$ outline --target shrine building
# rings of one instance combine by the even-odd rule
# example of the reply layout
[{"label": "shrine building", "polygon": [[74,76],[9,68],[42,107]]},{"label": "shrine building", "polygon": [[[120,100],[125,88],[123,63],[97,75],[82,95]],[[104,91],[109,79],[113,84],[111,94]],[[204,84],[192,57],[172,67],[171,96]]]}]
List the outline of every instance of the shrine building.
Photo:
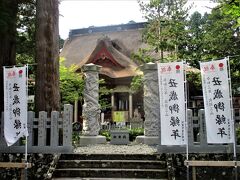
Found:
[{"label": "shrine building", "polygon": [[74,29],[70,31],[68,39],[67,39],[61,52],[61,57],[65,57],[65,65],[68,66],[76,64],[80,70],[83,65],[91,63],[98,65],[102,67],[99,73],[99,79],[104,79],[106,83],[107,88],[112,90],[110,95],[106,97],[111,103],[111,109],[104,110],[105,115],[104,117],[105,121],[123,121],[128,122],[132,119],[136,112],[143,117],[143,91],[134,92],[129,88],[133,77],[142,73],[139,69],[139,64],[131,58],[133,53],[137,53],[140,48],[145,48],[148,46],[142,42],[142,33],[145,23],[128,23],[130,24],[110,25],[112,26],[93,27],[78,29]]}]

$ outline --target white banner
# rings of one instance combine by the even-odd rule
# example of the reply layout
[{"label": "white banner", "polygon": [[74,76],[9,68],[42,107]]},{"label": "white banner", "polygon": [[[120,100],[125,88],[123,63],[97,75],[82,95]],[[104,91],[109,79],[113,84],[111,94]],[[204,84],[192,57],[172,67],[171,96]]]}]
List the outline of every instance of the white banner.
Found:
[{"label": "white banner", "polygon": [[185,131],[186,108],[185,104],[184,81],[184,62],[174,62],[172,63],[158,63],[158,72],[159,88],[160,102],[161,134],[161,145],[182,145],[186,144]]},{"label": "white banner", "polygon": [[27,82],[26,73],[27,69],[25,65],[24,67],[4,68],[4,135],[8,146],[10,146],[14,144],[19,138],[24,136],[28,136],[27,123]]},{"label": "white banner", "polygon": [[231,113],[229,85],[228,68],[227,60],[225,59],[223,60],[214,61],[208,62],[204,62],[200,63],[201,73],[202,79],[202,83],[204,102],[205,115],[207,135],[207,143],[234,143],[233,128],[233,122]]}]

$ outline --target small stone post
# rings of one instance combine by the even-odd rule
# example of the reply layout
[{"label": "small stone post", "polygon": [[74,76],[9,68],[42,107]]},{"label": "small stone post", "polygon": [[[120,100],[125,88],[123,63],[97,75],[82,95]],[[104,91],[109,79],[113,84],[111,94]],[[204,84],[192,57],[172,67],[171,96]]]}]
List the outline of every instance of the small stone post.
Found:
[{"label": "small stone post", "polygon": [[100,106],[98,102],[99,100],[99,74],[100,66],[99,66],[92,64],[87,64],[83,66],[83,70],[85,77],[84,98],[84,103],[82,112],[83,122],[83,128],[82,132],[83,136],[80,137],[80,146],[82,146],[90,144],[94,144],[105,143],[107,139],[103,136],[98,136],[100,129]]},{"label": "small stone post", "polygon": [[202,147],[206,147],[208,146],[206,132],[206,128],[205,117],[205,113],[204,109],[200,109],[199,112],[199,116],[200,132],[200,144]]},{"label": "small stone post", "polygon": [[78,99],[75,99],[74,104],[74,122],[78,122]]},{"label": "small stone post", "polygon": [[157,68],[157,64],[153,63],[148,63],[141,67],[144,72],[144,81],[143,79],[144,85],[144,110],[145,114],[144,131],[144,136],[138,136],[136,139],[137,142],[151,145],[155,144],[159,144],[158,141],[159,141],[160,123],[160,111],[159,106],[160,108],[159,95],[158,79]]}]

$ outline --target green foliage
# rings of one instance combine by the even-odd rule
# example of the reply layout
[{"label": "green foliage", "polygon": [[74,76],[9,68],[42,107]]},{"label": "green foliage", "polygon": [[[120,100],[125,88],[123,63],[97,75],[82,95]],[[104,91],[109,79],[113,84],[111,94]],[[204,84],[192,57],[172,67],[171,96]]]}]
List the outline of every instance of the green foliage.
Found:
[{"label": "green foliage", "polygon": [[[171,60],[180,58],[182,53],[185,49],[187,31],[185,30],[188,8],[185,7],[187,1],[185,0],[167,1],[169,0],[152,0],[148,3],[138,0],[139,4],[144,16],[148,21],[147,25],[143,33],[143,41],[149,45],[149,48],[139,49],[138,52],[132,55],[132,58],[140,62],[140,64],[151,62],[155,62],[159,60],[162,62],[171,61]],[[134,91],[138,91],[143,85],[143,81],[142,76],[137,76],[132,79],[131,85],[131,89]],[[166,54],[164,58],[164,52],[167,52],[167,56]]]},{"label": "green foliage", "polygon": [[106,140],[109,141],[111,140],[111,135],[109,130],[100,130],[100,133],[99,134],[106,137]]},{"label": "green foliage", "polygon": [[151,49],[156,53],[160,53],[158,57],[163,63],[164,57],[165,59],[163,52],[168,52],[167,55],[168,59],[179,59],[179,52],[183,50],[187,33],[185,29],[186,21],[188,10],[186,7],[187,0],[178,0],[174,1],[162,0],[150,0],[150,3],[144,3],[144,1],[138,1],[142,12],[144,16],[148,21],[147,27],[143,33],[143,39],[146,43],[150,45]]},{"label": "green foliage", "polygon": [[204,34],[205,32],[203,28],[206,23],[207,19],[207,15],[206,13],[203,17],[199,12],[194,12],[190,17],[190,18],[187,24],[188,33],[188,37],[185,51],[180,54],[182,54],[181,56],[189,62],[190,66],[194,67],[199,68],[199,60],[201,60],[204,56],[204,46],[203,48],[204,42]]},{"label": "green foliage", "polygon": [[26,53],[19,53],[17,52],[16,56],[16,60],[17,64],[33,64],[34,62],[34,55],[30,55]]},{"label": "green foliage", "polygon": [[232,20],[232,17],[228,15],[224,14],[220,8],[212,9],[212,13],[208,16],[208,18],[204,27],[205,32],[204,37],[204,53],[205,59],[217,59],[225,57],[230,56],[231,74],[233,90],[233,92],[236,92],[236,88],[239,87],[240,75],[239,77],[240,71],[240,60],[239,62],[240,56],[240,29],[238,28],[234,28],[233,26],[236,22]]},{"label": "green foliage", "polygon": [[[24,2],[19,4],[18,8],[17,21],[16,25],[17,27],[16,51],[17,53],[16,60],[18,64],[30,64],[34,63],[35,59],[35,34],[36,26],[35,28],[36,14],[36,0],[25,0]],[[64,41],[59,35],[59,48],[62,49],[63,47]]]},{"label": "green foliage", "polygon": [[[239,87],[240,75],[240,60],[239,62],[240,54],[240,29],[235,27],[236,21],[228,14],[224,13],[223,3],[212,10],[211,14],[206,14],[202,17],[200,13],[196,12],[190,17],[187,28],[189,32],[188,42],[186,47],[186,51],[181,55],[187,60],[190,65],[194,67],[199,68],[199,61],[208,61],[212,59],[221,59],[225,57],[230,56],[231,75],[233,92],[234,94],[238,91],[235,90]],[[196,87],[202,88],[196,82]],[[194,75],[193,77],[194,79],[198,81]]]},{"label": "green foliage", "polygon": [[144,128],[131,128],[133,129],[129,129],[129,139],[130,141],[134,141],[135,140],[137,136],[144,135]]},{"label": "green foliage", "polygon": [[19,4],[18,8],[17,21],[16,25],[17,29],[16,50],[17,53],[16,60],[18,64],[30,64],[34,63],[35,53],[35,25],[36,7],[35,0],[28,0],[23,3]]},{"label": "green foliage", "polygon": [[215,10],[212,10],[212,12],[208,17],[208,18],[204,27],[205,32],[204,37],[204,49],[205,59],[214,58],[225,57],[223,56],[233,55],[234,51],[236,51],[236,47],[237,45],[234,37],[235,31],[236,30],[232,29],[231,23],[232,19],[228,16],[224,16],[219,8]]},{"label": "green foliage", "polygon": [[82,98],[82,94],[84,86],[84,82],[82,74],[76,73],[77,66],[75,65],[73,65],[69,67],[64,66],[63,61],[64,63],[64,59],[62,58],[60,58],[60,67],[59,71],[60,75],[60,85],[61,99],[63,104],[72,103],[74,103],[75,100],[81,100]]},{"label": "green foliage", "polygon": [[239,126],[236,130],[237,145],[238,143],[240,146],[240,128]]},{"label": "green foliage", "polygon": [[76,146],[74,147],[79,146],[77,145],[81,142],[79,142],[80,140],[80,133],[78,132],[73,132],[72,135],[72,142],[73,146]]},{"label": "green foliage", "polygon": [[[84,80],[83,75],[84,74],[78,73],[76,71],[78,67],[75,65],[71,65],[70,67],[66,67],[64,64],[64,59],[60,57],[60,70],[59,68],[60,76],[60,85],[61,99],[63,104],[69,103],[73,104],[75,100],[78,100],[83,101],[83,100]],[[111,94],[111,90],[107,89],[105,85],[105,81],[102,79],[98,81],[100,86],[99,91],[99,102],[102,110],[110,107],[112,106],[106,97],[110,92]]]},{"label": "green foliage", "polygon": [[[211,14],[204,14],[203,16],[197,12],[193,13],[187,21],[188,8],[184,8],[186,4],[185,0],[170,1],[164,0],[151,0],[147,3],[139,1],[140,6],[144,16],[148,21],[147,26],[143,33],[143,40],[151,47],[148,49],[140,49],[138,53],[133,55],[133,58],[141,63],[154,62],[159,60],[163,62],[180,59],[185,59],[193,67],[199,68],[199,61],[214,59],[220,59],[224,57],[230,56],[231,73],[233,90],[234,94],[239,86],[240,76],[240,47],[240,32],[239,23],[240,11],[239,0],[230,1],[220,0],[220,5],[212,10]],[[188,80],[200,90],[201,86],[200,85],[199,75],[197,75],[190,73],[188,76]],[[139,84],[139,77],[136,77],[132,83],[133,88]]]},{"label": "green foliage", "polygon": [[151,56],[151,52],[152,50],[148,48],[147,50],[147,48],[143,49],[144,48],[139,48],[137,52],[136,53],[132,53],[131,58],[137,61],[141,64],[152,62],[155,62],[156,60],[155,58]]},{"label": "green foliage", "polygon": [[187,82],[189,94],[191,96],[196,96],[201,94],[202,92],[201,76],[200,71],[196,72],[192,71],[190,71],[186,73]]},{"label": "green foliage", "polygon": [[107,88],[105,85],[105,81],[104,79],[100,79],[99,82],[99,103],[101,107],[102,110],[106,109],[111,107],[111,103],[110,102],[107,98],[109,94],[110,94],[112,90]]},{"label": "green foliage", "polygon": [[143,75],[138,75],[134,77],[133,78],[131,84],[131,90],[135,92],[138,92],[143,86]]},{"label": "green foliage", "polygon": [[234,0],[230,1],[224,0],[221,3],[221,9],[222,9],[224,14],[232,16],[231,17],[231,19],[235,21],[237,23],[233,26],[235,27],[237,27],[235,28],[240,27],[240,0]]}]

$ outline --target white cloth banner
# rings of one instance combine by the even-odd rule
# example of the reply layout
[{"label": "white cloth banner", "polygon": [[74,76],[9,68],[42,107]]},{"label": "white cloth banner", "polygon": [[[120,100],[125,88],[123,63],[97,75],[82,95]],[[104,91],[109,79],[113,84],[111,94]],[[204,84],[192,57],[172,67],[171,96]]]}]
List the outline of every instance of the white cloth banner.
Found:
[{"label": "white cloth banner", "polygon": [[4,135],[8,146],[10,146],[14,144],[19,138],[24,136],[28,136],[27,123],[27,82],[26,73],[27,69],[25,65],[24,67],[4,68]]},{"label": "white cloth banner", "polygon": [[184,81],[184,62],[174,62],[172,63],[158,63],[158,72],[159,88],[160,102],[161,134],[161,145],[182,145],[186,144],[185,131],[186,108],[185,104]]},{"label": "white cloth banner", "polygon": [[204,101],[206,126],[207,136],[207,143],[234,143],[233,128],[233,122],[231,113],[229,85],[228,68],[228,63],[226,59],[223,60],[214,61],[208,62],[201,62],[200,64],[202,80],[202,84]]}]

